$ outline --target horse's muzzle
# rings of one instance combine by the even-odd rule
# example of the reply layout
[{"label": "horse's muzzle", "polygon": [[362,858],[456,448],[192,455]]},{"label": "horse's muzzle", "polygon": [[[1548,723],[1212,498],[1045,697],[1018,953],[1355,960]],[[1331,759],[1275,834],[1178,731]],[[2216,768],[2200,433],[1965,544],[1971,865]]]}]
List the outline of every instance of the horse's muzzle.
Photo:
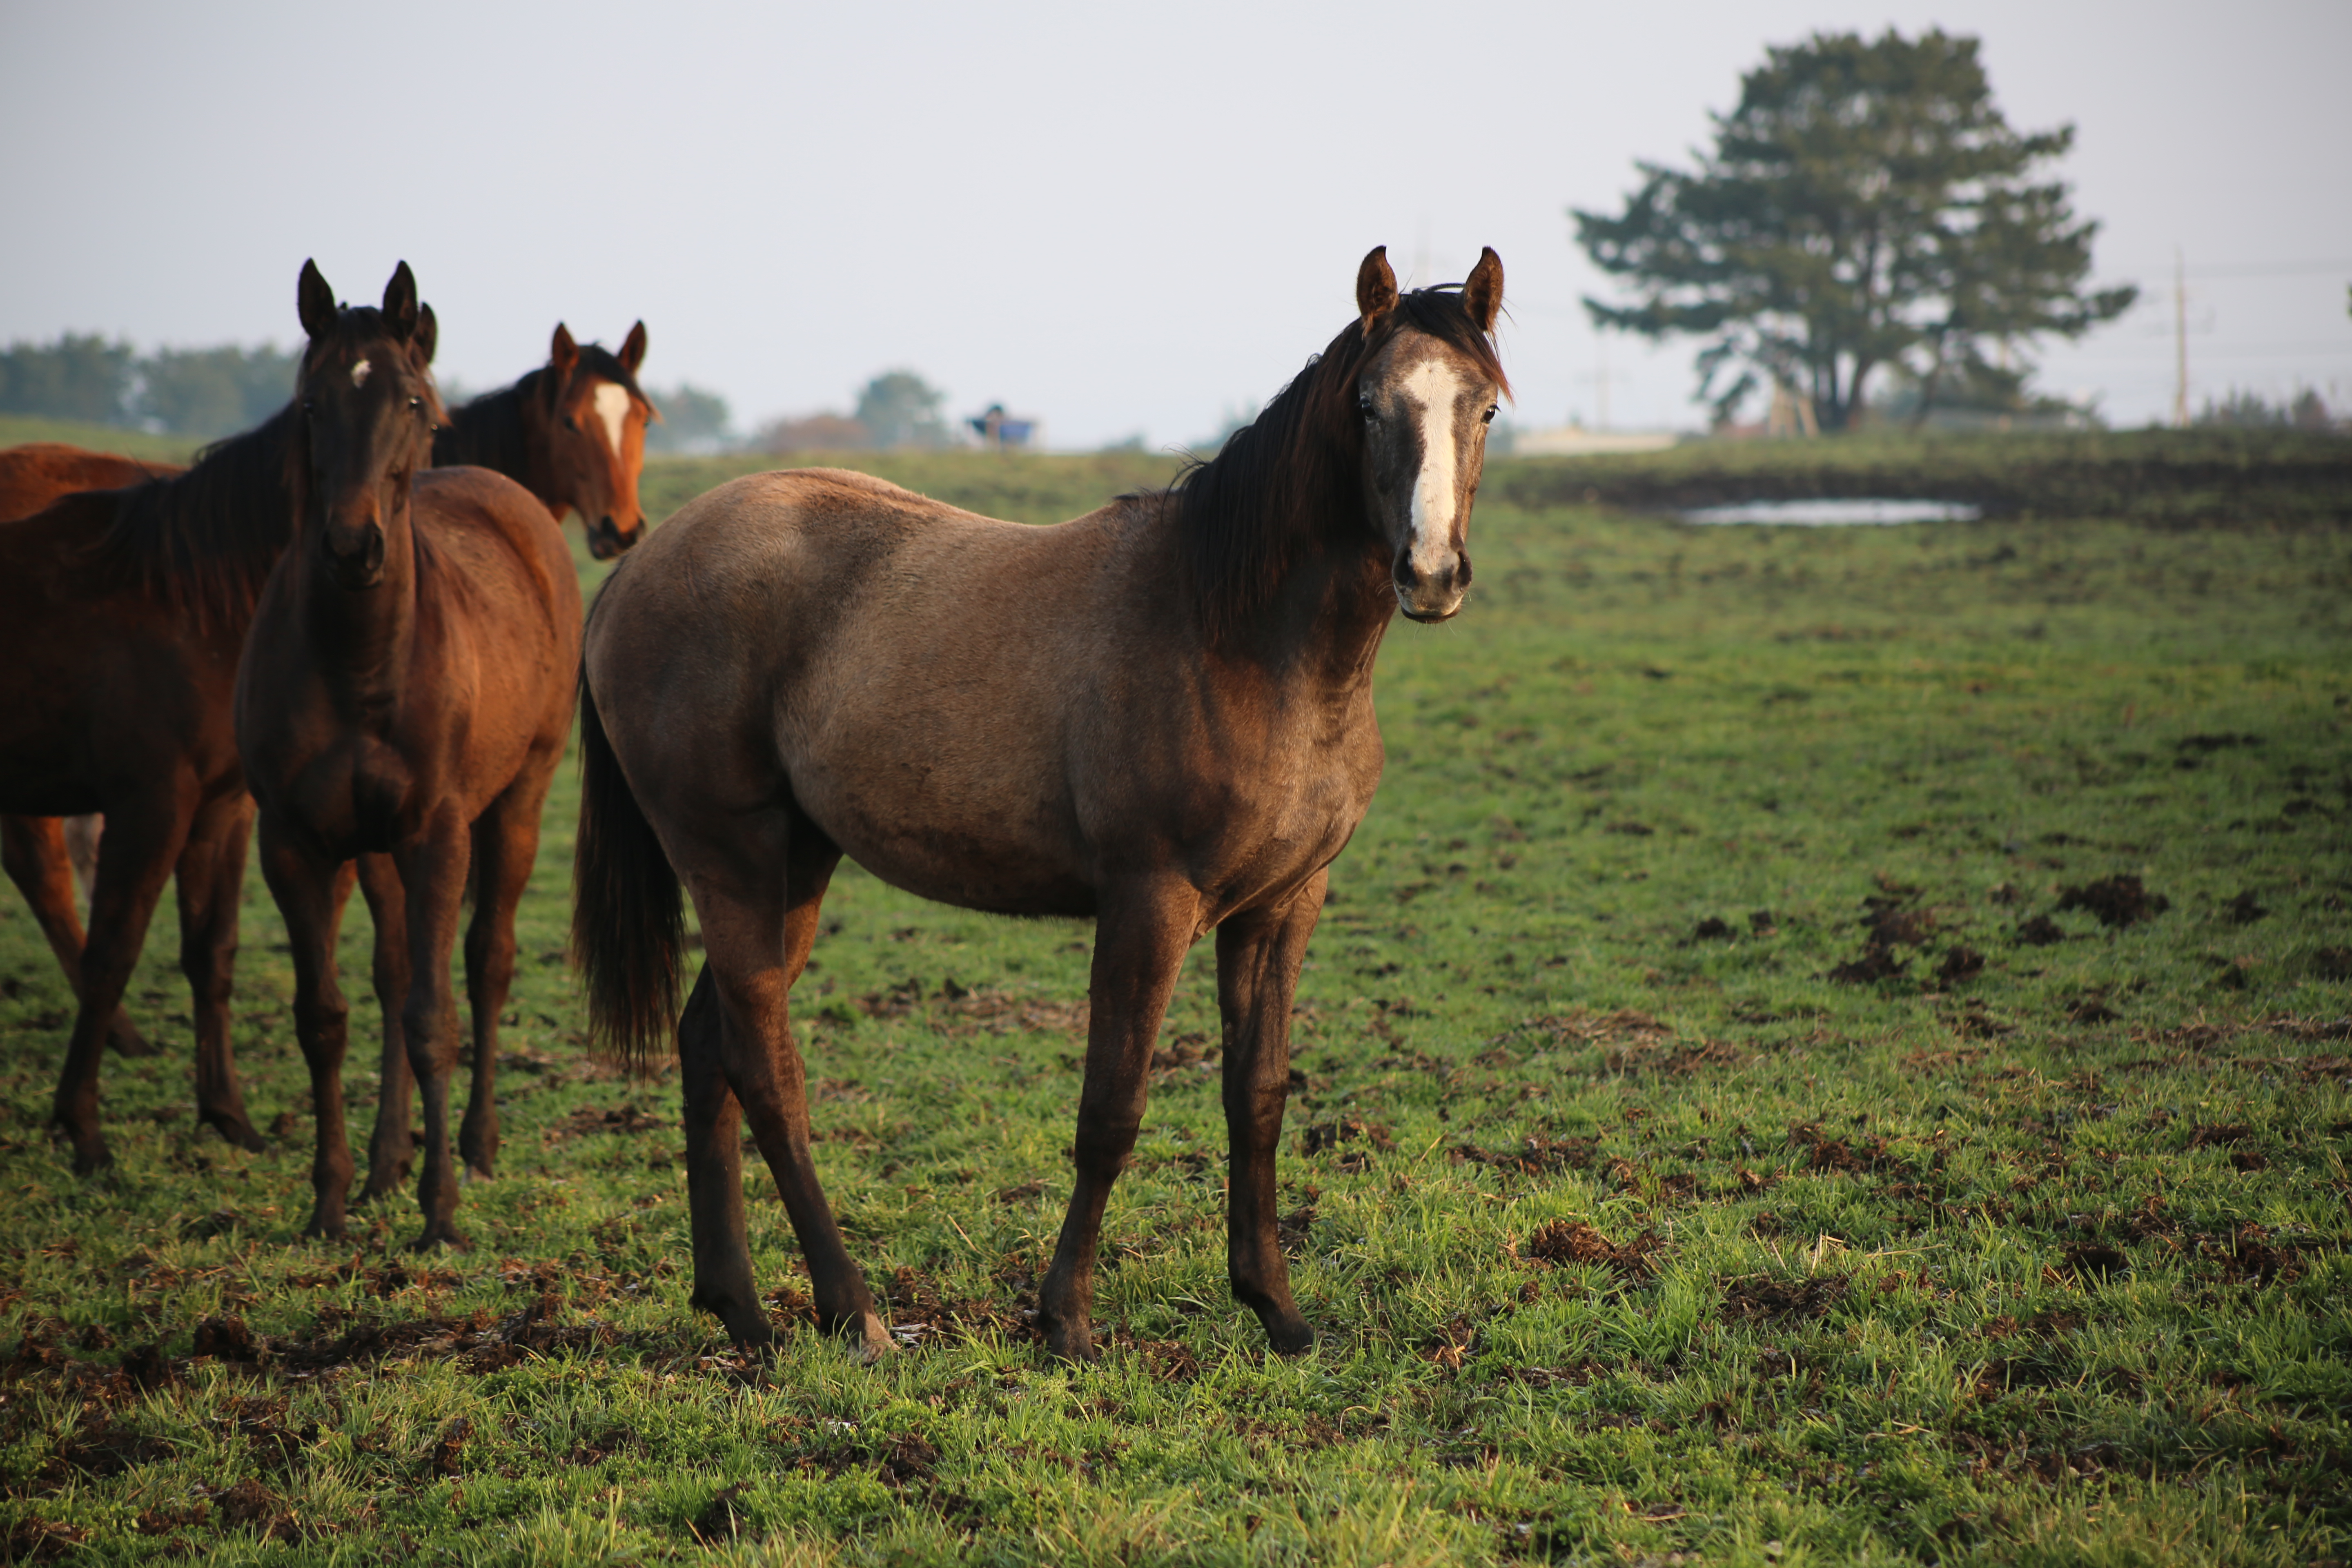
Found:
[{"label": "horse's muzzle", "polygon": [[347,591],[362,591],[377,585],[383,578],[386,544],[383,527],[371,523],[355,531],[348,543],[341,543],[331,533],[325,546],[331,571],[338,586]]},{"label": "horse's muzzle", "polygon": [[625,532],[607,514],[586,528],[586,541],[593,558],[601,561],[614,559],[630,548],[642,537],[644,527],[642,521],[634,528]]},{"label": "horse's muzzle", "polygon": [[1415,622],[1433,623],[1449,619],[1460,610],[1472,574],[1467,552],[1457,553],[1454,560],[1434,573],[1423,573],[1412,562],[1409,553],[1401,552],[1392,569],[1392,584],[1402,615]]}]

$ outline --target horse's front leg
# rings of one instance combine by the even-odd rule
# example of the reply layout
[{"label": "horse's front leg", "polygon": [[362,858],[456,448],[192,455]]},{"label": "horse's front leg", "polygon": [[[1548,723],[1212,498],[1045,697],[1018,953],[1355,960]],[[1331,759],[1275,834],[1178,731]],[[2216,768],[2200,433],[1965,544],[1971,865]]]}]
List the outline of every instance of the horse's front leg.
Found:
[{"label": "horse's front leg", "polygon": [[478,817],[471,829],[476,907],[465,941],[466,973],[474,1042],[474,1063],[467,1110],[460,1129],[459,1152],[474,1180],[491,1180],[500,1140],[495,1092],[499,1019],[512,985],[516,964],[515,916],[529,882],[539,844],[541,809],[550,779],[561,757],[561,746],[550,746],[543,754],[534,754],[518,777]]},{"label": "horse's front leg", "polygon": [[191,987],[196,1036],[196,1095],[199,1116],[226,1141],[252,1152],[268,1147],[250,1121],[235,1064],[230,1034],[234,973],[238,946],[242,886],[254,812],[252,799],[240,789],[200,807],[177,863],[182,969]]},{"label": "horse's front leg", "polygon": [[467,1246],[452,1221],[458,1198],[449,1118],[449,1089],[459,1050],[457,1006],[450,978],[450,954],[455,942],[470,857],[467,826],[446,810],[428,823],[418,839],[394,852],[406,904],[410,985],[402,1017],[402,1030],[423,1103],[425,1148],[419,1195],[425,1227],[410,1247],[420,1251],[440,1245]]},{"label": "horse's front leg", "polygon": [[1217,937],[1218,979],[1223,1031],[1223,1096],[1230,1142],[1228,1270],[1234,1297],[1257,1314],[1276,1352],[1289,1355],[1310,1348],[1314,1335],[1295,1305],[1278,1238],[1276,1166],[1288,1089],[1290,1016],[1298,973],[1325,896],[1326,877],[1319,872],[1287,904],[1235,915],[1220,925]]},{"label": "horse's front leg", "polygon": [[1101,1225],[1110,1191],[1135,1143],[1146,1103],[1150,1056],[1184,955],[1196,933],[1198,896],[1188,884],[1174,882],[1107,890],[1100,903],[1090,985],[1090,1030],[1074,1149],[1075,1185],[1053,1262],[1039,1289],[1039,1324],[1054,1354],[1076,1362],[1095,1357],[1091,1321],[1095,1264]]},{"label": "horse's front leg", "polygon": [[294,1013],[298,1039],[310,1073],[316,1125],[316,1146],[313,1169],[314,1213],[304,1235],[337,1240],[344,1235],[348,1190],[354,1169],[345,1126],[341,1072],[347,1046],[348,1009],[339,986],[335,952],[342,906],[341,864],[318,855],[267,814],[260,822],[260,858],[265,877],[287,928],[295,976]]},{"label": "horse's front leg", "polygon": [[415,1139],[411,1114],[415,1086],[402,1020],[411,984],[405,896],[398,870],[388,854],[373,853],[361,856],[352,865],[370,910],[373,931],[372,978],[382,1023],[380,1094],[370,1142],[369,1173],[361,1201],[372,1202],[400,1192],[413,1165]]}]

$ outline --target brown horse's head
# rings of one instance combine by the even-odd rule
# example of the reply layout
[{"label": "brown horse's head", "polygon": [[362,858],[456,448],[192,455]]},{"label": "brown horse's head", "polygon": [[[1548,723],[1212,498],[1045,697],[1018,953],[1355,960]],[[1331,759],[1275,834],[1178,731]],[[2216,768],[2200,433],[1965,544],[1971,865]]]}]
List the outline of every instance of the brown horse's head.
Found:
[{"label": "brown horse's head", "polygon": [[404,260],[396,267],[378,309],[341,307],[314,261],[305,261],[297,293],[300,319],[308,336],[294,393],[300,420],[289,450],[299,528],[297,548],[318,550],[334,582],[349,591],[373,587],[383,576],[389,534],[405,526],[412,476],[430,462],[432,431],[444,416],[430,371],[437,331],[431,310],[419,303],[415,279]]},{"label": "brown horse's head", "polygon": [[616,355],[595,343],[578,345],[562,322],[554,330],[549,364],[541,371],[523,411],[532,454],[533,488],[559,520],[567,507],[580,513],[592,555],[600,560],[614,558],[637,542],[646,523],[637,489],[643,465],[646,426],[660,416],[635,379],[646,350],[646,330],[641,321],[633,327]]},{"label": "brown horse's head", "polygon": [[1382,247],[1365,257],[1356,283],[1365,361],[1354,384],[1356,412],[1363,432],[1363,485],[1371,522],[1383,532],[1391,552],[1391,581],[1402,614],[1415,621],[1442,621],[1457,613],[1472,576],[1466,531],[1482,469],[1487,427],[1509,388],[1488,341],[1500,310],[1504,280],[1499,258],[1487,247],[1459,293],[1424,289],[1402,298]]}]

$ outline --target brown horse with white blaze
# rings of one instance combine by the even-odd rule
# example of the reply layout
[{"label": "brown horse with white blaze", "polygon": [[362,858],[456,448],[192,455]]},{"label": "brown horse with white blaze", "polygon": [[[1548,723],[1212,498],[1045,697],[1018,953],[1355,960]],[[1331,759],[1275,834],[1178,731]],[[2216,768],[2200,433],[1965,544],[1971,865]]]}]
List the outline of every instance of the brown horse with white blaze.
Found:
[{"label": "brown horse with white blaze", "polygon": [[[798,1234],[822,1320],[877,1352],[888,1338],[820,1189],[786,998],[809,955],[828,878],[844,853],[890,884],[970,909],[1095,918],[1091,1012],[1069,1209],[1039,1296],[1039,1322],[1055,1353],[1090,1358],[1092,1273],[1104,1208],[1143,1117],[1150,1052],[1186,950],[1215,931],[1231,1168],[1228,1253],[1232,1288],[1286,1353],[1310,1344],[1276,1240],[1275,1167],[1287,1085],[1291,999],[1332,862],[1361,820],[1381,770],[1370,678],[1393,614],[1438,622],[1456,613],[1471,576],[1465,537],[1489,421],[1508,386],[1491,342],[1504,278],[1490,249],[1461,288],[1400,293],[1381,249],[1358,273],[1356,319],[1247,426],[1167,492],[1129,497],[1055,528],[1031,528],[971,515],[862,475],[818,469],[743,478],[689,503],[615,571],[591,615],[583,668],[583,781],[574,928],[600,1047],[642,1062],[676,1029],[683,1076],[697,1305],[715,1312],[740,1343],[771,1341],[746,1250],[738,1115],[746,1115]],[[678,1018],[683,882],[698,910],[708,960]]]},{"label": "brown horse with white blaze", "polygon": [[[383,1191],[407,1165],[410,1068],[423,1089],[426,1145],[420,1247],[458,1240],[448,1118],[449,1082],[460,1048],[449,962],[470,878],[476,903],[464,947],[477,1061],[461,1150],[475,1173],[490,1174],[499,1132],[492,1089],[500,1013],[514,969],[513,916],[536,855],[541,803],[569,734],[582,607],[571,555],[545,507],[515,481],[474,467],[427,468],[436,409],[430,380],[412,360],[351,351],[305,360],[298,471],[315,498],[259,595],[236,685],[236,735],[247,785],[258,805],[263,869],[289,931],[296,974],[295,1028],[310,1070],[318,1121],[311,1234],[341,1235],[352,1173],[341,1080],[348,1015],[336,979],[335,940],[353,861],[377,925],[376,986],[386,1009],[385,1064],[370,1190]],[[315,342],[327,340],[344,312],[313,270],[304,275],[300,314]],[[417,331],[414,294],[385,316],[396,339]]]},{"label": "brown horse with white blaze", "polygon": [[646,522],[638,496],[646,425],[661,416],[635,380],[648,344],[643,321],[635,323],[617,354],[595,343],[579,345],[562,322],[554,329],[549,362],[508,387],[457,406],[434,439],[433,466],[471,465],[491,468],[518,479],[537,497],[560,524],[568,510],[581,517],[590,552],[598,560],[613,559],[636,542]]}]

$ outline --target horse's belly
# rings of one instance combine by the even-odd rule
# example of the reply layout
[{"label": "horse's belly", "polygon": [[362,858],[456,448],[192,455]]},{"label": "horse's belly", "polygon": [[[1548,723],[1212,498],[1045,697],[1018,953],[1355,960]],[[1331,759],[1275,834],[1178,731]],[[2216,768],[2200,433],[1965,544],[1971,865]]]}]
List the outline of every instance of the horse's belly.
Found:
[{"label": "horse's belly", "polygon": [[1005,913],[1086,915],[1094,912],[1094,894],[1075,856],[1052,835],[1036,831],[1027,811],[1012,803],[943,809],[941,801],[804,788],[797,791],[802,808],[853,861],[886,882],[919,896],[959,906]]}]

